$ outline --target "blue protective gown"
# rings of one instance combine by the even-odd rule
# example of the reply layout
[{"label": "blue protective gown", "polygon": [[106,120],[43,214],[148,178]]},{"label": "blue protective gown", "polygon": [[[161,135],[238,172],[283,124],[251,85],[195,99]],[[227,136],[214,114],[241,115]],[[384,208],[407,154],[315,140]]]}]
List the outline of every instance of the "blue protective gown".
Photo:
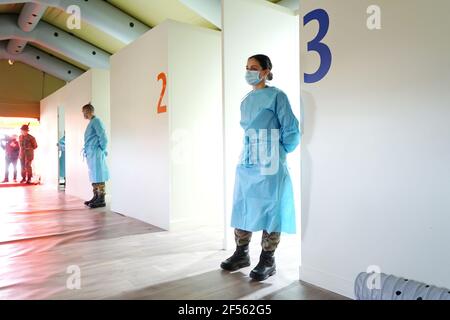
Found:
[{"label": "blue protective gown", "polygon": [[60,177],[62,178],[65,178],[66,173],[65,172],[65,136],[64,136],[59,140],[58,145],[60,153],[61,151],[59,159]]},{"label": "blue protective gown", "polygon": [[108,181],[110,177],[106,161],[108,140],[103,123],[99,118],[95,117],[90,120],[85,132],[84,153],[86,158],[89,171],[89,175],[91,183],[99,183]]},{"label": "blue protective gown", "polygon": [[[231,224],[232,227],[252,232],[265,230],[270,233],[275,232],[295,233],[296,229],[293,190],[291,181],[286,162],[286,154],[292,152],[299,145],[301,135],[298,121],[293,113],[286,94],[274,87],[267,87],[263,89],[254,90],[245,97],[241,105],[241,125],[245,132],[244,146],[240,162],[237,167],[236,172]],[[262,151],[271,156],[271,164],[260,160]],[[271,170],[263,172],[261,168],[277,167],[277,171]],[[271,132],[279,133],[273,137]],[[278,161],[278,167],[272,164]]]}]

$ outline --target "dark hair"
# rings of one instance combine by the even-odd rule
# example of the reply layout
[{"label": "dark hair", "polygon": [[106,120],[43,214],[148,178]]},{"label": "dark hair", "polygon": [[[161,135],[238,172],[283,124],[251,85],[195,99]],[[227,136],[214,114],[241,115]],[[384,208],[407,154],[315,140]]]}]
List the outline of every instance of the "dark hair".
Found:
[{"label": "dark hair", "polygon": [[248,60],[253,59],[257,60],[263,69],[264,70],[268,69],[270,71],[267,77],[267,78],[269,81],[273,80],[273,73],[271,72],[273,65],[272,67],[272,63],[269,57],[265,55],[261,54],[257,54],[250,57]]},{"label": "dark hair", "polygon": [[93,107],[90,103],[85,105],[82,107],[82,110],[87,110],[91,112],[94,112],[95,110],[94,105]]}]

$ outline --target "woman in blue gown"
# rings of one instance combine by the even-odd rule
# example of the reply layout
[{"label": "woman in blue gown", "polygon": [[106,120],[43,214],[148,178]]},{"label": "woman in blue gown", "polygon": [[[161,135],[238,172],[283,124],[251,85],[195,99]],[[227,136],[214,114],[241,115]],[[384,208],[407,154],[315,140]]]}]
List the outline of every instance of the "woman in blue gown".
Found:
[{"label": "woman in blue gown", "polygon": [[249,248],[252,232],[263,231],[262,242],[262,250],[259,263],[250,273],[250,277],[258,281],[265,280],[276,272],[274,253],[280,241],[281,232],[293,234],[296,230],[294,202],[292,185],[286,161],[286,154],[292,152],[299,145],[300,137],[299,123],[292,111],[289,101],[285,93],[277,88],[268,86],[265,82],[273,79],[271,59],[264,55],[256,55],[248,58],[246,78],[249,85],[253,86],[253,90],[245,97],[241,104],[241,125],[245,133],[244,144],[241,160],[236,169],[231,225],[234,229],[236,249],[233,255],[222,263],[221,267],[226,270],[233,271],[250,265]]}]

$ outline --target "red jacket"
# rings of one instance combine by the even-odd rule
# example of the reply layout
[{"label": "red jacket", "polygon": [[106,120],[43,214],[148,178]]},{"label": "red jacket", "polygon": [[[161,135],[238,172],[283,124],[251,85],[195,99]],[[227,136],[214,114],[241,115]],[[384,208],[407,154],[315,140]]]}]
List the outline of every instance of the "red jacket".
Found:
[{"label": "red jacket", "polygon": [[2,148],[5,149],[5,154],[8,159],[13,160],[17,160],[19,157],[20,148],[19,143],[18,141],[14,139],[13,141],[12,139],[5,142],[7,143],[5,144],[2,143]]}]

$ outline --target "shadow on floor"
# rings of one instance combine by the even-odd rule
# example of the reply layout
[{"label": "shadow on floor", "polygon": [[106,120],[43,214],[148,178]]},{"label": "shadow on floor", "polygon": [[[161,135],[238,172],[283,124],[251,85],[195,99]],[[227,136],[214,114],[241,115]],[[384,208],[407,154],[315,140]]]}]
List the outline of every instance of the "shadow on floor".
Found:
[{"label": "shadow on floor", "polygon": [[112,297],[109,299],[118,300],[206,300],[236,300],[257,291],[272,286],[269,284],[253,281],[245,274],[241,272],[236,272],[232,273],[221,270],[215,270],[198,275],[168,282],[161,283],[134,291],[126,292],[120,295]]},{"label": "shadow on floor", "polygon": [[351,300],[346,297],[337,294],[305,283],[300,281],[297,281],[284,288],[270,294],[262,298],[262,300]]}]

